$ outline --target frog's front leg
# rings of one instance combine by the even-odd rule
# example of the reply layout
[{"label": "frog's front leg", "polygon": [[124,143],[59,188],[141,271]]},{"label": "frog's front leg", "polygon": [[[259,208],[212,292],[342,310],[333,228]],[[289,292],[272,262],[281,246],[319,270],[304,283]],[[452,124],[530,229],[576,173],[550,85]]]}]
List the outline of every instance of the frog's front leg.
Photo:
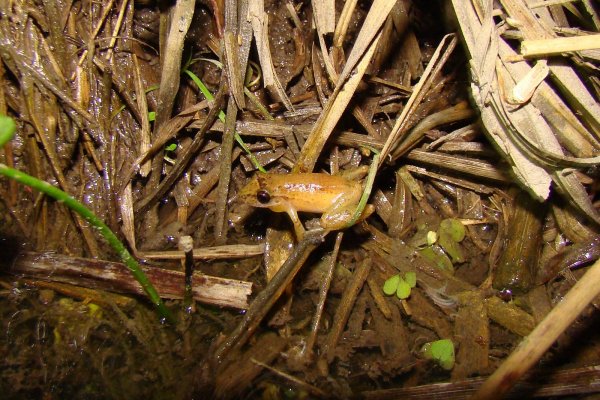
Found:
[{"label": "frog's front leg", "polygon": [[296,209],[289,204],[286,204],[283,209],[289,216],[292,221],[294,227],[297,240],[300,241],[302,240],[305,232],[304,226],[302,224],[298,216]]}]

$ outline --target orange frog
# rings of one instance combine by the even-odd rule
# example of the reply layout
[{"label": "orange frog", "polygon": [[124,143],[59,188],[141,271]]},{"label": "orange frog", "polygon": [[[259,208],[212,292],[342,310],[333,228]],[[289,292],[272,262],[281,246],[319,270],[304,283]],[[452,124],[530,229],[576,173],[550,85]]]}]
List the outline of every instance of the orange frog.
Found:
[{"label": "orange frog", "polygon": [[[321,227],[327,230],[338,230],[348,227],[352,220],[363,192],[363,185],[359,180],[347,178],[341,175],[330,175],[323,173],[292,173],[288,174],[262,173],[257,173],[237,195],[240,200],[255,207],[268,208],[275,212],[286,212],[292,220],[297,239],[301,240],[305,231],[297,212],[305,212],[321,214],[320,223]],[[368,217],[374,210],[373,205],[367,205],[362,212],[358,220],[362,220]],[[364,177],[366,169],[356,171],[358,179]]]}]

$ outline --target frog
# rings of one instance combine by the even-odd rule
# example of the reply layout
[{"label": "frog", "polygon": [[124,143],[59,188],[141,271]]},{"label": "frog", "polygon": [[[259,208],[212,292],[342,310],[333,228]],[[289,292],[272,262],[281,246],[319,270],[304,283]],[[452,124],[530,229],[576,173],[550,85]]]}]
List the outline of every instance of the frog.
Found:
[{"label": "frog", "polygon": [[[302,240],[305,230],[303,225],[298,216],[298,212],[321,214],[319,222],[321,227],[328,231],[338,230],[346,228],[351,224],[363,192],[363,185],[360,180],[366,173],[366,169],[358,169],[353,179],[346,175],[330,175],[326,173],[257,173],[250,180],[238,193],[238,200],[255,207],[267,208],[275,212],[286,212],[292,221],[297,240]],[[362,221],[374,212],[374,207],[368,204],[363,210],[357,221]]]}]

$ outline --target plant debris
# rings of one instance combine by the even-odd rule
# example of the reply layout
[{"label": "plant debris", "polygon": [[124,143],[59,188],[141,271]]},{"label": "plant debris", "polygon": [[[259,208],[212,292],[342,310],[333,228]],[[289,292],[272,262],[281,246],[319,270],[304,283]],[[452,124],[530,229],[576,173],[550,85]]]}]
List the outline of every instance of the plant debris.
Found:
[{"label": "plant debris", "polygon": [[[393,398],[404,395],[438,398],[460,393],[488,398],[510,391],[516,397],[592,393],[600,389],[584,382],[599,366],[596,302],[600,228],[598,169],[600,155],[599,15],[593,1],[454,1],[439,7],[409,0],[371,2],[243,0],[167,2],[24,0],[0,5],[0,113],[15,120],[17,136],[0,150],[0,162],[58,187],[89,207],[131,250],[178,319],[176,324],[160,325],[115,253],[77,213],[30,188],[0,178],[0,242],[7,253],[1,267],[0,391],[8,398],[39,397],[84,398],[224,398],[337,397]],[[515,383],[530,367],[566,381]],[[194,250],[179,251],[180,238],[191,236]]]}]

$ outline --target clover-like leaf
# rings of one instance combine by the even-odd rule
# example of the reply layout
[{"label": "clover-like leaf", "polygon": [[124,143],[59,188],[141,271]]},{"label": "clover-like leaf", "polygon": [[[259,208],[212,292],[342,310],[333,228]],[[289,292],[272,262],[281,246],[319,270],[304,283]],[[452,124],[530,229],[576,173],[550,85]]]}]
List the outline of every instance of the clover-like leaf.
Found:
[{"label": "clover-like leaf", "polygon": [[400,275],[396,274],[386,280],[383,286],[383,293],[389,296],[393,295],[397,291],[398,285],[401,279]]}]

